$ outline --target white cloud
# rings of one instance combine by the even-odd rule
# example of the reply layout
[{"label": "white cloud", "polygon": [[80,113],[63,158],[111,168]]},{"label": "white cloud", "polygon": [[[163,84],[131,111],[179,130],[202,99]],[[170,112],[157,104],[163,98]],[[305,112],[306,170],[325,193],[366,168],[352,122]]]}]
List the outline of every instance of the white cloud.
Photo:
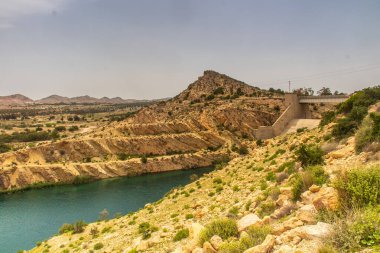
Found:
[{"label": "white cloud", "polygon": [[50,13],[57,10],[61,9],[65,3],[70,0],[0,0],[0,29],[6,29],[12,27],[15,20],[22,17],[29,15],[41,14]]}]

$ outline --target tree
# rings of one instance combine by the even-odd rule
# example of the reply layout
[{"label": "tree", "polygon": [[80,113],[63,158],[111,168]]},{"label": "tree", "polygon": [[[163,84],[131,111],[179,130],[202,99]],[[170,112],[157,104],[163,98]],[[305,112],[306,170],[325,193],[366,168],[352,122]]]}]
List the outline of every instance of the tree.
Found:
[{"label": "tree", "polygon": [[314,95],[314,90],[312,88],[308,88],[304,87],[305,88],[300,88],[293,90],[293,92],[301,96],[310,96]]},{"label": "tree", "polygon": [[317,93],[319,96],[332,95],[332,93],[330,89],[331,88],[324,87],[317,92]]}]

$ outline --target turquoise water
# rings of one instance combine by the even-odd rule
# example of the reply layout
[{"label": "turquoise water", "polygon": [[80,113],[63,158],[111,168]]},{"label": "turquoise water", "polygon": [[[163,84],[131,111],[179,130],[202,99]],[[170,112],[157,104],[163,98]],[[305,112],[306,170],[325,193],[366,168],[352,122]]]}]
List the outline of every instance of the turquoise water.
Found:
[{"label": "turquoise water", "polygon": [[111,217],[118,212],[125,214],[132,211],[136,211],[147,203],[157,201],[167,192],[173,187],[187,184],[190,180],[189,178],[191,174],[196,174],[200,175],[211,171],[211,168],[196,169],[144,175],[140,176],[102,180],[87,184],[81,185],[74,185],[60,186],[49,188],[33,190],[4,195],[0,195],[0,253],[13,253],[23,249],[29,249],[34,247],[36,242],[45,240],[55,234],[63,223],[71,223],[81,219],[90,222],[97,220],[100,212],[106,208],[109,212]]}]

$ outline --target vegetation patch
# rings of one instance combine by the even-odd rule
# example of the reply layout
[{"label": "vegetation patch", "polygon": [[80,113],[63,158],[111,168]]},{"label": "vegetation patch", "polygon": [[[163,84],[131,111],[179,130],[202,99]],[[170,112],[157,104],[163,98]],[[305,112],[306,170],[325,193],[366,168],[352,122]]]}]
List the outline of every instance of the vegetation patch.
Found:
[{"label": "vegetation patch", "polygon": [[213,221],[206,225],[204,229],[201,232],[199,238],[199,242],[202,246],[204,242],[209,241],[209,240],[213,235],[217,235],[221,237],[224,241],[225,240],[231,237],[236,237],[238,234],[238,229],[236,221],[231,219],[225,218],[221,218],[223,219],[218,219]]}]

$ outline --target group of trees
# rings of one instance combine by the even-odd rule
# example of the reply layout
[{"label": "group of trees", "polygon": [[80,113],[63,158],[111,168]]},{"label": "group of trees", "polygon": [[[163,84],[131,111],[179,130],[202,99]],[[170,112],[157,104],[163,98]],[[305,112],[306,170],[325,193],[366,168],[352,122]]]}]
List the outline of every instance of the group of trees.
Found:
[{"label": "group of trees", "polygon": [[[334,92],[332,92],[330,88],[326,87],[322,87],[321,89],[317,91],[316,94],[320,96],[333,95],[344,95],[344,93],[336,91]],[[305,88],[299,88],[292,91],[296,93],[297,94],[303,96],[313,96],[315,93],[315,92],[312,88],[308,88],[304,87]]]}]

